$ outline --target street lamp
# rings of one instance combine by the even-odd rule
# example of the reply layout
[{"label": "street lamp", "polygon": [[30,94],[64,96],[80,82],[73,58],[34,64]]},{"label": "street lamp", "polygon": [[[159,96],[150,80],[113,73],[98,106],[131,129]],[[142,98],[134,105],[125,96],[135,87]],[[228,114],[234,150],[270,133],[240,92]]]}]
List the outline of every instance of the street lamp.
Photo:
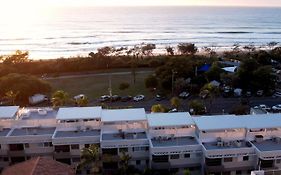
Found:
[{"label": "street lamp", "polygon": [[177,75],[177,73],[173,68],[172,73],[172,95],[174,95],[174,77],[176,73]]}]

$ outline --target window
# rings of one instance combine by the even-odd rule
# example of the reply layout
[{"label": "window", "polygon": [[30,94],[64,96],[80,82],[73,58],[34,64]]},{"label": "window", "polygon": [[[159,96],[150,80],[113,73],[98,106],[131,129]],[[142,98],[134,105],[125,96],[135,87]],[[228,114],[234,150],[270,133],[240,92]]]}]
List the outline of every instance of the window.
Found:
[{"label": "window", "polygon": [[249,156],[243,156],[243,161],[248,161],[249,160]]},{"label": "window", "polygon": [[141,164],[141,160],[136,160],[136,165],[140,165]]},{"label": "window", "polygon": [[1,148],[1,143],[0,145],[0,150]]},{"label": "window", "polygon": [[128,148],[119,148],[119,152],[128,152]]},{"label": "window", "polygon": [[190,158],[190,154],[184,154],[184,158]]},{"label": "window", "polygon": [[224,158],[224,162],[232,162],[232,157],[228,157],[230,158]]},{"label": "window", "polygon": [[280,164],[281,163],[281,159],[277,159],[276,162],[276,164]]},{"label": "window", "polygon": [[29,143],[25,143],[24,146],[25,148],[29,148]]},{"label": "window", "polygon": [[133,152],[140,151],[148,151],[149,149],[149,147],[133,147]]},{"label": "window", "polygon": [[76,145],[71,145],[71,149],[79,149],[79,144],[74,144]]},{"label": "window", "polygon": [[174,154],[176,155],[170,155],[170,159],[179,159],[179,154]]},{"label": "window", "polygon": [[146,165],[149,165],[149,159],[146,160]]},{"label": "window", "polygon": [[242,171],[236,171],[236,175],[241,175],[242,173]]},{"label": "window", "polygon": [[88,148],[90,147],[90,144],[84,144],[86,145],[83,147]]},{"label": "window", "polygon": [[44,142],[44,147],[52,147],[52,145],[53,147],[52,142]]},{"label": "window", "polygon": [[76,158],[72,158],[72,162],[80,162],[80,158],[78,157]]},{"label": "window", "polygon": [[3,160],[5,161],[9,161],[9,158],[8,157],[4,157]]}]

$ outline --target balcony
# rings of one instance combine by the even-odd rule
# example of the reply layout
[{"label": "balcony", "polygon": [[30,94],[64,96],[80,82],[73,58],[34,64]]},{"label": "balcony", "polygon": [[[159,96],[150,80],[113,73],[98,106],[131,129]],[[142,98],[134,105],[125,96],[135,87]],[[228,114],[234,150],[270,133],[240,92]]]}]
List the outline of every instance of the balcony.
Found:
[{"label": "balcony", "polygon": [[9,144],[26,143],[35,143],[46,142],[50,142],[53,134],[55,130],[55,128],[43,128],[39,127],[37,128],[18,128],[13,130],[10,135],[6,138],[5,142]]},{"label": "balcony", "polygon": [[257,148],[257,151],[258,157],[264,160],[270,160],[277,159],[281,159],[281,140],[278,138],[273,138],[271,139],[258,141],[254,141],[250,142]]},{"label": "balcony", "polygon": [[149,144],[146,132],[134,132],[130,133],[126,132],[121,132],[117,133],[104,133],[102,134],[101,147],[106,148],[113,148],[122,147],[137,146],[148,146]]},{"label": "balcony", "polygon": [[210,158],[230,157],[234,157],[242,155],[251,155],[255,154],[255,150],[250,143],[250,142],[238,140],[239,141],[222,141],[214,142],[202,143],[203,147],[203,150],[205,157]]},{"label": "balcony", "polygon": [[163,137],[158,136],[160,137],[155,137],[150,140],[151,142],[151,150],[153,154],[162,154],[164,153],[169,154],[169,152],[201,152],[201,146],[194,137],[165,137],[161,136]]},{"label": "balcony", "polygon": [[62,145],[79,144],[92,144],[99,143],[100,141],[100,130],[83,130],[77,131],[56,131],[52,139],[54,145]]}]

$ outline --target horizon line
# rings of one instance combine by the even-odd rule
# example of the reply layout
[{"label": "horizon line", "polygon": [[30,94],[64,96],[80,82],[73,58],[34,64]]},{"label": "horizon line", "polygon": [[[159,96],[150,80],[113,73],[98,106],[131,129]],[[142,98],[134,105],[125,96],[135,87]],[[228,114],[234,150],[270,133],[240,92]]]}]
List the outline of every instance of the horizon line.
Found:
[{"label": "horizon line", "polygon": [[[237,7],[242,8],[281,8],[281,4],[280,6],[270,6],[248,5],[77,5],[79,6],[70,5],[70,6],[67,7],[219,7],[233,8]],[[57,7],[66,7],[68,6],[54,6]]]}]

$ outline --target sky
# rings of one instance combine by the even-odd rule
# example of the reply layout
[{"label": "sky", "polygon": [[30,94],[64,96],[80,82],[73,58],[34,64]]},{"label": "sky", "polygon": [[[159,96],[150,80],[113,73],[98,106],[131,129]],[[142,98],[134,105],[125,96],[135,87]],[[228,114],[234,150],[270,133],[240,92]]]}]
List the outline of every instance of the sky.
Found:
[{"label": "sky", "polygon": [[0,0],[0,7],[4,8],[8,8],[15,5],[23,7],[32,5],[33,7],[59,6],[169,6],[173,5],[178,6],[207,6],[281,6],[281,0]]}]

